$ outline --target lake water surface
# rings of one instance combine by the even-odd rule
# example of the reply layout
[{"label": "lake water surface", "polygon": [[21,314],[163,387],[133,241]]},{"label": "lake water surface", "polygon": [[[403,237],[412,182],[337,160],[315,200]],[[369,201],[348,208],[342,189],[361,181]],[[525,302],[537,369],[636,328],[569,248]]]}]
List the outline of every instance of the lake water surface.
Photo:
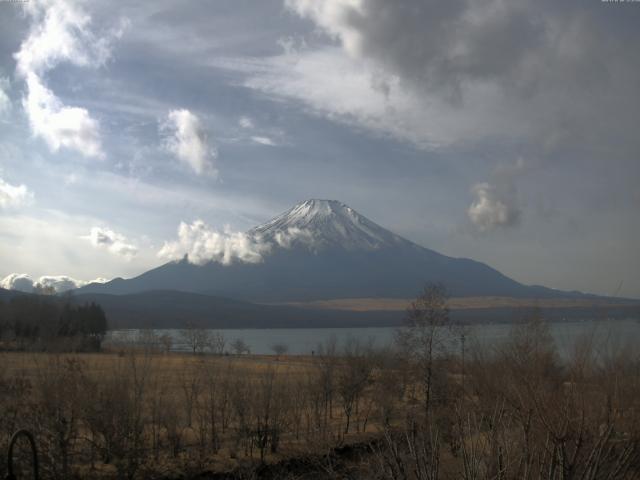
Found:
[{"label": "lake water surface", "polygon": [[[273,354],[272,345],[283,344],[287,346],[289,354],[308,355],[317,350],[319,344],[335,338],[339,346],[352,337],[362,341],[371,341],[378,347],[392,345],[397,328],[334,328],[302,329],[236,329],[210,330],[223,335],[228,345],[236,339],[242,339],[249,347],[252,354]],[[569,355],[578,341],[586,336],[593,338],[595,346],[604,354],[626,346],[640,352],[640,321],[633,319],[624,320],[591,320],[554,323],[550,323],[550,331],[562,356]],[[482,324],[465,327],[465,342],[467,346],[477,345],[488,348],[500,345],[508,336],[513,326],[512,324]],[[106,341],[111,344],[126,343],[135,343],[145,336],[138,330],[115,330],[109,332]],[[187,351],[188,347],[181,338],[180,330],[174,329],[153,330],[156,335],[169,334],[173,339],[173,351]]]}]

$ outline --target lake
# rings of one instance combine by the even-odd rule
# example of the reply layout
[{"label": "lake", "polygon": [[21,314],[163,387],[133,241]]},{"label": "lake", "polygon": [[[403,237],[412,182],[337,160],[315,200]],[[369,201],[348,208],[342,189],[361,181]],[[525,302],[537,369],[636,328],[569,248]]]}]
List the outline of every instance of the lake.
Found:
[{"label": "lake", "polygon": [[[383,328],[326,328],[304,329],[238,329],[210,330],[223,335],[228,345],[236,339],[242,339],[249,347],[252,354],[273,354],[272,345],[283,344],[287,346],[289,354],[308,355],[317,350],[319,344],[335,338],[339,346],[352,337],[362,341],[371,341],[377,346],[382,347],[393,343],[395,327]],[[561,356],[565,356],[571,353],[576,342],[587,335],[592,335],[597,349],[603,353],[624,347],[640,349],[640,321],[633,319],[621,320],[591,320],[550,323],[550,330]],[[485,347],[499,346],[508,336],[513,324],[481,324],[467,326],[465,336],[467,345],[479,345]],[[116,330],[108,332],[106,344],[116,345],[120,343],[137,343],[142,337],[139,330]],[[187,345],[183,342],[178,329],[159,329],[153,331],[157,335],[169,334],[173,339],[172,351],[188,351]]]}]

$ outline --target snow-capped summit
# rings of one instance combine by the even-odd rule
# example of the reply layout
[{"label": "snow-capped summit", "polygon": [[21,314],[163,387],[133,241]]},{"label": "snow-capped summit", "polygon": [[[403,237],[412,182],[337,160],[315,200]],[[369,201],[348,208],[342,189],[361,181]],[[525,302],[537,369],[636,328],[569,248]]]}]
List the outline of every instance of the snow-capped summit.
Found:
[{"label": "snow-capped summit", "polygon": [[339,248],[349,250],[375,250],[387,247],[396,247],[412,243],[387,230],[366,218],[345,204],[335,200],[310,199],[300,203],[269,221],[250,230],[248,234],[287,248],[296,247],[305,247],[316,251],[328,248]]}]

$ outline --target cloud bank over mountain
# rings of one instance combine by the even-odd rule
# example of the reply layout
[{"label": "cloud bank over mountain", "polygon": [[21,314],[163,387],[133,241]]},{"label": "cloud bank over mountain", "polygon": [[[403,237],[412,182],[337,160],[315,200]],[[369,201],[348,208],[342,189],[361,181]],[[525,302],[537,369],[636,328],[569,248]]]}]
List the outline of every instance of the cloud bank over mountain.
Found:
[{"label": "cloud bank over mountain", "polygon": [[214,229],[201,220],[197,220],[191,223],[181,222],[178,228],[178,240],[166,242],[158,253],[159,257],[171,260],[180,260],[186,255],[191,263],[201,265],[211,262],[218,262],[224,265],[230,265],[235,262],[250,263],[260,263],[263,259],[263,255],[271,249],[270,245],[263,243],[258,239],[244,233],[233,231],[228,227],[221,231]]},{"label": "cloud bank over mountain", "polygon": [[42,276],[34,280],[30,275],[26,274],[13,273],[8,275],[0,280],[0,288],[20,291],[28,293],[45,289],[53,289],[53,292],[60,293],[82,287],[92,283],[106,283],[109,279],[99,278],[88,281],[78,280],[64,275]]}]

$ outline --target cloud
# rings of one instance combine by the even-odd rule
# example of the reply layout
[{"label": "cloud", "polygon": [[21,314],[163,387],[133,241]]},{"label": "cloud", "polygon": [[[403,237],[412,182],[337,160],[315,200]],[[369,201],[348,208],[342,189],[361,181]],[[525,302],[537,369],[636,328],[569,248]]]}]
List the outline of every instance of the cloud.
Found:
[{"label": "cloud", "polygon": [[520,215],[520,210],[515,206],[510,204],[508,200],[500,196],[495,187],[486,182],[477,184],[473,187],[472,191],[476,198],[468,209],[468,215],[473,224],[482,232],[492,230],[498,227],[505,227],[514,225],[518,222]]},{"label": "cloud", "polygon": [[257,143],[262,145],[271,146],[277,146],[277,143],[270,138],[269,137],[261,136],[252,136],[251,139],[254,143]]},{"label": "cloud", "polygon": [[23,105],[29,116],[31,127],[35,135],[44,139],[52,151],[56,152],[62,147],[77,151],[87,157],[105,157],[102,149],[98,121],[92,118],[86,109],[75,107],[67,107],[44,85],[39,77],[31,74],[27,79],[28,96],[23,100]]},{"label": "cloud", "polygon": [[35,286],[41,288],[53,288],[57,292],[62,292],[75,289],[87,283],[85,282],[79,281],[67,276],[60,275],[58,276],[43,276],[36,282]]},{"label": "cloud", "polygon": [[504,109],[498,98],[496,89],[492,86],[478,85],[473,87],[474,95],[469,100],[466,109],[454,107],[444,98],[434,95],[421,95],[410,89],[400,88],[400,79],[375,73],[370,63],[365,60],[348,57],[338,47],[324,47],[314,50],[283,54],[278,56],[264,59],[239,59],[217,62],[216,66],[245,74],[244,86],[278,99],[283,98],[303,103],[309,112],[342,123],[365,129],[375,134],[407,141],[421,148],[439,148],[461,142],[471,142],[500,133],[518,138],[525,134],[530,123],[522,121],[511,112]]},{"label": "cloud", "polygon": [[165,147],[180,160],[188,165],[199,175],[207,173],[216,176],[217,172],[213,163],[217,156],[216,149],[209,145],[207,135],[199,118],[187,109],[171,110],[166,119],[160,126],[161,132],[165,137]]},{"label": "cloud", "polygon": [[422,149],[500,139],[523,142],[541,152],[568,147],[631,155],[640,148],[634,125],[640,101],[635,89],[640,80],[640,59],[629,46],[640,40],[640,34],[618,9],[603,8],[601,4],[559,3],[548,0],[494,0],[466,1],[404,0],[396,3],[385,0],[285,0],[289,12],[314,23],[329,41],[317,47],[286,48],[283,54],[266,59],[244,59],[226,65],[246,74],[245,85],[273,96],[304,102],[314,113],[414,143]]},{"label": "cloud", "polygon": [[302,18],[309,19],[340,44],[348,55],[355,58],[370,58],[385,70],[422,87],[436,87],[459,91],[467,79],[499,78],[511,74],[532,50],[546,48],[544,25],[535,25],[546,18],[529,17],[534,5],[531,1],[505,2],[501,0],[484,0],[476,3],[459,0],[448,2],[409,0],[400,2],[345,0],[285,0],[286,6]]},{"label": "cloud", "polygon": [[108,281],[107,279],[99,278],[89,281],[78,280],[65,275],[46,275],[40,277],[35,281],[27,274],[12,273],[0,280],[0,288],[15,290],[31,293],[38,288],[52,288],[57,293],[63,292],[81,287],[91,283],[104,283]]},{"label": "cloud", "polygon": [[99,278],[88,281],[80,280],[64,275],[53,275],[49,276],[40,276],[34,284],[34,288],[53,288],[56,293],[59,293],[76,289],[91,283],[106,283],[108,280],[104,278]]},{"label": "cloud", "polygon": [[5,77],[0,77],[0,118],[5,115],[6,115],[10,112],[12,107],[10,98],[6,92],[9,89],[10,83],[9,79]]},{"label": "cloud", "polygon": [[45,75],[59,64],[64,62],[83,67],[97,67],[104,64],[110,55],[110,42],[122,34],[122,28],[114,31],[103,37],[97,37],[90,31],[91,17],[82,9],[81,2],[41,0],[36,0],[25,3],[25,9],[31,20],[30,34],[22,43],[20,49],[14,56],[17,63],[16,72],[26,83],[27,91],[22,103],[28,117],[33,134],[43,139],[52,151],[57,152],[61,147],[77,151],[87,157],[103,157],[99,122],[91,116],[87,109],[78,107],[66,106],[46,84]]},{"label": "cloud", "polygon": [[138,248],[129,242],[126,237],[109,229],[98,227],[93,227],[89,235],[84,237],[95,247],[105,249],[111,253],[130,259],[136,256],[138,252]]},{"label": "cloud", "polygon": [[254,124],[252,119],[250,117],[244,116],[240,118],[238,124],[239,122],[240,127],[248,129],[250,129],[254,128]]},{"label": "cloud", "polygon": [[293,227],[277,231],[268,239],[256,232],[245,233],[232,231],[228,226],[221,231],[214,229],[201,220],[197,220],[190,224],[181,221],[178,230],[178,241],[166,242],[158,253],[159,257],[171,260],[182,260],[186,255],[189,262],[197,265],[201,265],[211,262],[217,262],[226,266],[237,262],[244,263],[259,263],[277,247],[291,249],[299,240],[307,246],[316,246],[310,230]]},{"label": "cloud", "polygon": [[245,132],[241,133],[242,140],[248,140],[252,143],[268,146],[278,146],[278,142],[273,139],[273,136],[279,137],[283,137],[283,132],[277,129],[271,129],[257,128],[255,121],[251,118],[247,116],[241,116],[238,123],[241,128],[246,131],[250,131],[245,136]]},{"label": "cloud", "polygon": [[471,191],[475,198],[467,211],[467,215],[478,231],[486,232],[499,228],[511,227],[517,225],[521,218],[522,212],[519,205],[515,179],[525,169],[524,159],[520,158],[514,164],[501,166],[494,171],[491,182],[482,182],[474,185]]},{"label": "cloud", "polygon": [[314,240],[311,232],[308,230],[295,227],[290,227],[286,230],[277,230],[273,237],[278,246],[288,249],[292,247],[297,240],[302,240],[304,244],[314,246]]},{"label": "cloud", "polygon": [[18,207],[30,203],[33,199],[33,193],[29,191],[27,187],[23,184],[15,186],[8,183],[1,178],[0,179],[0,209],[3,209],[13,207]]},{"label": "cloud", "polygon": [[186,255],[191,263],[202,265],[212,261],[227,265],[237,262],[252,263],[259,263],[263,261],[263,256],[270,251],[271,246],[262,242],[256,238],[240,232],[234,232],[227,228],[222,231],[215,230],[201,220],[197,220],[190,224],[181,221],[178,230],[178,241],[166,242],[158,253],[158,257],[174,260],[180,260]]},{"label": "cloud", "polygon": [[12,273],[0,280],[0,288],[11,290],[15,290],[32,293],[33,289],[34,283],[32,279],[28,274],[24,274]]}]

